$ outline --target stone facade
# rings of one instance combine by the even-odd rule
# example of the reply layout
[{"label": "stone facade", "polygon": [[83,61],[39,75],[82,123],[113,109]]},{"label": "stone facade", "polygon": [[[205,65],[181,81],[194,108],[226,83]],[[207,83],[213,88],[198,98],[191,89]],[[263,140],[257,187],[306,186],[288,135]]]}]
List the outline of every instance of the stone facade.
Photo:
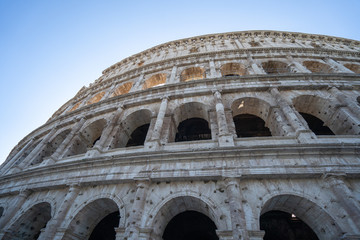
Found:
[{"label": "stone facade", "polygon": [[[267,212],[280,211],[295,215],[309,226],[319,239],[360,239],[360,42],[336,37],[273,31],[246,31],[201,36],[165,43],[125,59],[103,71],[103,75],[88,87],[83,87],[74,98],[66,103],[43,125],[26,136],[11,152],[1,167],[0,188],[0,239],[88,239],[100,221],[114,212],[119,216],[114,239],[146,239],[161,240],[171,220],[183,212],[195,211],[211,220],[216,225],[216,238],[223,240],[238,239],[261,240],[266,232],[260,228],[260,217]],[[264,122],[262,128],[251,129],[254,122]],[[192,128],[190,123],[199,124]]]}]

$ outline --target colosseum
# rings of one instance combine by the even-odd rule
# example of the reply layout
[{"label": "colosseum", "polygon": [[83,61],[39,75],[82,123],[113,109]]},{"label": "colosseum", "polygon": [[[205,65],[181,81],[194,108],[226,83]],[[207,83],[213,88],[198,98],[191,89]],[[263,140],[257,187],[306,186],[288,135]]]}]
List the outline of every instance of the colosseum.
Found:
[{"label": "colosseum", "polygon": [[16,145],[0,168],[0,239],[80,240],[84,239],[129,240],[261,240],[313,240],[360,239],[360,42],[338,37],[278,31],[244,31],[200,36],[164,43],[124,59],[104,70],[102,76],[87,87],[83,87],[73,98],[60,107],[47,122],[29,134]]}]

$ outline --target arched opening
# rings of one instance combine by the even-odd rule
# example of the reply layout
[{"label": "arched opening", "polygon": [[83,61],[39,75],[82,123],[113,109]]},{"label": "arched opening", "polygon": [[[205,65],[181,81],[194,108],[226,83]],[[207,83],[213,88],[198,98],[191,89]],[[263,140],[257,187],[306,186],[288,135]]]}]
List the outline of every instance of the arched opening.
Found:
[{"label": "arched opening", "polygon": [[152,112],[146,109],[141,110],[137,111],[130,114],[122,121],[116,133],[112,136],[112,140],[108,148],[110,149],[126,147],[143,145],[148,135],[148,131],[150,124],[152,116]]},{"label": "arched opening", "polygon": [[80,106],[81,102],[77,102],[68,112],[71,112],[75,110]]},{"label": "arched opening", "polygon": [[[295,227],[297,222],[301,220],[305,224],[313,231],[317,238],[321,240],[332,240],[339,239],[342,234],[342,231],[332,217],[322,208],[313,202],[305,198],[294,195],[285,194],[283,195],[278,195],[273,197],[266,202],[262,208],[260,220],[260,228],[265,231],[265,236],[267,240],[272,239],[314,239],[312,238],[302,238],[298,237],[294,238],[275,238],[277,237],[271,234],[278,229],[282,233],[292,234],[295,233],[300,234],[299,229],[289,228],[290,227]],[[313,236],[310,231],[306,233],[309,237]],[[290,221],[287,225],[285,221]],[[296,222],[291,225],[291,221]]]},{"label": "arched opening", "polygon": [[65,156],[71,156],[85,153],[88,149],[92,148],[95,144],[101,137],[101,135],[103,131],[107,124],[106,120],[104,119],[100,119],[85,127],[82,131],[79,136],[76,137],[73,143],[66,153]]},{"label": "arched opening", "polygon": [[164,73],[160,73],[152,76],[144,82],[143,88],[144,90],[150,88],[157,86],[159,86],[164,85],[166,81],[166,76],[168,76]]},{"label": "arched opening", "polygon": [[360,74],[360,65],[358,64],[344,64],[345,67],[357,74]]},{"label": "arched opening", "polygon": [[100,101],[105,94],[105,92],[101,92],[97,94],[93,97],[87,102],[87,105],[96,103]]},{"label": "arched opening", "polygon": [[100,240],[104,239],[111,240],[115,240],[116,233],[114,228],[119,226],[120,217],[119,210],[117,204],[113,200],[105,198],[101,198],[91,202],[81,209],[72,220],[69,225],[64,236],[64,239],[76,239],[83,240],[87,239],[94,240]]},{"label": "arched opening", "polygon": [[120,218],[120,214],[118,210],[115,212],[111,213],[104,217],[96,226],[92,232],[90,236],[89,240],[105,240],[103,239],[110,240],[115,240],[116,238],[116,234],[115,230],[119,225]]},{"label": "arched opening", "polygon": [[147,134],[150,124],[145,124],[135,129],[132,133],[125,147],[138,146],[144,145],[144,144]]},{"label": "arched opening", "polygon": [[316,61],[304,61],[303,64],[307,69],[314,73],[329,73],[333,72],[330,66],[326,64]]},{"label": "arched opening", "polygon": [[60,145],[65,139],[68,134],[69,134],[71,130],[69,129],[67,130],[66,130],[57,135],[52,141],[47,143],[45,148],[35,157],[31,164],[32,165],[38,164],[40,163],[46,158],[52,155]]},{"label": "arched opening", "polygon": [[310,114],[299,112],[303,118],[304,118],[308,125],[311,130],[317,135],[335,135],[330,129],[329,127],[325,126],[324,127],[324,122],[318,118]]},{"label": "arched opening", "polygon": [[210,218],[203,214],[196,211],[185,211],[173,217],[166,227],[163,236],[163,240],[217,240],[219,239],[216,233],[216,226],[214,222]]},{"label": "arched opening", "polygon": [[285,129],[280,127],[283,122],[279,121],[279,119],[275,117],[269,103],[261,99],[253,97],[245,97],[243,98],[237,99],[233,102],[231,106],[233,121],[233,126],[229,124],[230,129],[229,129],[232,133],[238,137],[275,136],[283,136],[286,134]]},{"label": "arched opening", "polygon": [[199,67],[191,67],[182,71],[181,75],[180,77],[182,82],[190,81],[193,80],[197,80],[206,78],[205,70],[203,68]]},{"label": "arched opening", "polygon": [[48,222],[51,218],[51,208],[50,204],[46,202],[36,204],[29,209],[18,219],[10,226],[9,231],[5,234],[3,239],[37,239],[41,233],[41,229],[45,228]]},{"label": "arched opening", "polygon": [[0,207],[0,219],[2,217],[4,210],[4,208],[2,207]]},{"label": "arched opening", "polygon": [[114,91],[110,97],[113,97],[121,95],[128,93],[131,89],[133,84],[132,82],[128,82],[126,83],[125,83],[120,86]]},{"label": "arched opening", "polygon": [[290,73],[291,71],[287,64],[279,61],[270,61],[262,63],[262,66],[264,70],[267,74],[277,74],[286,73]]},{"label": "arched opening", "polygon": [[264,240],[288,240],[294,239],[318,240],[318,238],[312,229],[305,223],[299,218],[296,215],[281,211],[270,211],[260,216],[260,229],[265,231]]},{"label": "arched opening", "polygon": [[271,136],[271,132],[270,132],[269,128],[265,127],[265,121],[260,118],[254,115],[250,114],[240,114],[238,115],[237,115],[233,118],[235,126],[236,132],[238,138],[243,137],[256,137]]},{"label": "arched opening", "polygon": [[207,121],[201,118],[191,118],[183,121],[179,124],[175,138],[175,142],[189,141],[204,140],[211,139],[211,131],[208,125]]},{"label": "arched opening", "polygon": [[223,65],[222,64],[221,70],[220,68],[222,76],[226,77],[233,76],[241,76],[246,75],[246,69],[242,64],[236,63],[227,63]]}]

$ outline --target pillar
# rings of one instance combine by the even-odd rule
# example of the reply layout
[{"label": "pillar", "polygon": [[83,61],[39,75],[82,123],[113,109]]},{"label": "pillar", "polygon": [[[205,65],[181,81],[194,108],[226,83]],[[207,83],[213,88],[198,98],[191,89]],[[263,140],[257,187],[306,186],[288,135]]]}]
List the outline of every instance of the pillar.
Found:
[{"label": "pillar", "polygon": [[219,133],[218,138],[219,146],[234,146],[234,143],[233,136],[229,131],[227,122],[226,117],[224,106],[222,102],[222,98],[220,92],[216,90],[213,94],[215,99],[215,103],[218,128]]},{"label": "pillar", "polygon": [[145,204],[147,194],[149,187],[150,182],[146,179],[142,179],[136,182],[136,190],[134,202],[132,208],[132,210],[127,220],[127,225],[125,233],[125,238],[128,240],[138,240],[140,235],[140,231],[141,221]]},{"label": "pillar", "polygon": [[116,126],[120,117],[124,111],[124,107],[120,106],[113,115],[111,119],[107,121],[107,124],[101,135],[100,139],[96,143],[91,149],[87,151],[86,156],[89,157],[95,156],[103,152],[104,150],[111,140],[111,136],[112,136],[116,133],[113,133],[114,129],[115,131],[117,130]]},{"label": "pillar", "polygon": [[300,142],[307,142],[311,140],[312,138],[316,138],[315,134],[306,126],[306,127],[302,124],[299,118],[301,117],[286,101],[281,95],[277,88],[271,88],[270,92],[280,107],[280,108],[287,120],[295,131],[296,136]]},{"label": "pillar", "polygon": [[14,216],[18,210],[20,210],[22,206],[31,193],[31,191],[27,189],[23,190],[21,190],[15,200],[14,203],[9,204],[9,208],[3,213],[5,213],[0,219],[0,229],[1,229],[5,230],[6,224],[8,224]]},{"label": "pillar", "polygon": [[162,102],[161,102],[159,110],[155,123],[150,140],[148,143],[148,146],[152,146],[152,147],[154,150],[160,146],[160,137],[163,127],[164,119],[167,109],[169,99],[168,96],[166,96],[162,98]]},{"label": "pillar", "polygon": [[177,66],[173,66],[171,73],[170,78],[168,82],[169,84],[174,83],[175,83],[176,80]]},{"label": "pillar", "polygon": [[69,210],[75,199],[78,195],[80,188],[78,184],[72,184],[74,185],[70,185],[68,192],[65,197],[58,210],[49,222],[48,222],[44,232],[39,236],[38,240],[54,239],[58,229],[60,229],[61,224],[63,223],[66,216]]},{"label": "pillar", "polygon": [[252,69],[255,75],[256,74],[266,74],[264,70],[257,64],[255,62],[250,55],[249,53],[248,56],[248,62]]},{"label": "pillar", "polygon": [[311,73],[311,71],[309,70],[304,66],[295,60],[293,59],[291,55],[287,55],[287,59],[289,63],[289,67],[290,67],[292,72],[297,73]]},{"label": "pillar", "polygon": [[210,60],[209,64],[210,68],[210,78],[214,78],[219,77],[216,71],[215,64],[213,60]]},{"label": "pillar", "polygon": [[24,153],[33,143],[34,142],[34,138],[31,138],[27,144],[17,153],[6,163],[4,165],[1,169],[0,173],[1,175],[7,170],[16,164],[17,161]]},{"label": "pillar", "polygon": [[45,149],[51,137],[55,134],[57,130],[57,126],[54,126],[51,130],[40,142],[35,148],[34,150],[30,152],[30,153],[19,165],[20,168],[23,168],[29,164],[33,160],[36,155],[41,154],[39,153]]},{"label": "pillar", "polygon": [[133,92],[141,90],[141,86],[143,82],[144,76],[144,74],[140,74],[140,75],[131,89],[130,92]]},{"label": "pillar", "polygon": [[360,207],[353,195],[357,193],[351,191],[348,187],[344,181],[344,175],[340,174],[334,174],[328,173],[323,176],[323,178],[326,182],[334,194],[340,206],[342,206],[346,213],[350,221],[347,221],[350,223],[349,226],[354,232],[348,234],[360,234]]},{"label": "pillar", "polygon": [[353,72],[341,64],[330,58],[325,58],[324,61],[330,65],[332,69],[333,69],[338,72],[349,73],[353,73]]},{"label": "pillar", "polygon": [[347,98],[345,94],[341,92],[338,88],[334,87],[332,87],[331,89],[330,87],[330,92],[335,96],[340,103],[341,105],[345,105],[354,116],[355,117],[360,121],[360,107],[352,101]]},{"label": "pillar", "polygon": [[85,122],[86,121],[85,118],[81,118],[74,126],[71,131],[67,136],[62,143],[58,148],[52,155],[50,158],[52,159],[52,161],[56,162],[58,158],[60,158],[64,152],[64,151],[68,146],[71,141],[81,128]]},{"label": "pillar", "polygon": [[241,194],[238,181],[235,178],[231,177],[229,178],[225,178],[226,191],[229,202],[230,211],[232,227],[232,233],[233,239],[241,240],[249,240],[249,237],[246,228],[245,214],[243,208],[241,204]]}]

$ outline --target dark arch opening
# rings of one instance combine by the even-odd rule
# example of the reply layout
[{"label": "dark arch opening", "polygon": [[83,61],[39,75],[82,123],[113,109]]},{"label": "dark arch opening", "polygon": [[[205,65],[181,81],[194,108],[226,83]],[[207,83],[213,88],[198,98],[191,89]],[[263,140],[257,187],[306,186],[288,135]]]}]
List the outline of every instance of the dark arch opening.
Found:
[{"label": "dark arch opening", "polygon": [[237,115],[233,118],[235,126],[237,137],[254,137],[271,136],[271,132],[270,132],[269,128],[265,127],[265,121],[260,118],[254,115],[250,114],[240,114],[238,115]]},{"label": "dark arch opening", "polygon": [[125,147],[138,146],[144,145],[144,144],[146,137],[150,124],[145,124],[135,129],[132,133]]},{"label": "dark arch opening", "polygon": [[120,219],[120,215],[119,210],[115,212],[111,213],[103,218],[96,226],[90,236],[89,240],[114,240],[116,239],[116,235],[115,228],[117,228],[119,224]]},{"label": "dark arch opening", "polygon": [[2,217],[4,210],[4,208],[2,207],[0,207],[0,219]]},{"label": "dark arch opening", "polygon": [[324,127],[324,122],[318,118],[312,115],[305,113],[300,112],[301,116],[304,118],[308,125],[311,130],[317,135],[335,135],[330,129],[329,127],[325,126]]},{"label": "dark arch opening", "polygon": [[201,118],[191,118],[183,121],[179,124],[177,134],[176,132],[175,142],[188,141],[204,140],[211,139],[211,130],[209,129],[208,122],[205,120]]},{"label": "dark arch opening", "polygon": [[51,207],[49,203],[43,202],[33,206],[28,210],[10,227],[9,232],[5,234],[3,239],[37,239],[41,233],[41,229],[45,228],[48,222],[51,218]]},{"label": "dark arch opening", "polygon": [[318,238],[314,232],[309,226],[296,216],[292,214],[281,211],[270,211],[260,216],[260,229],[265,231],[265,235],[263,239],[266,240],[318,240]]},{"label": "dark arch opening", "polygon": [[186,211],[177,215],[173,218],[171,220],[167,225],[164,232],[163,236],[163,240],[217,240],[219,239],[216,233],[216,226],[214,222],[210,218],[203,214],[195,211]]}]

